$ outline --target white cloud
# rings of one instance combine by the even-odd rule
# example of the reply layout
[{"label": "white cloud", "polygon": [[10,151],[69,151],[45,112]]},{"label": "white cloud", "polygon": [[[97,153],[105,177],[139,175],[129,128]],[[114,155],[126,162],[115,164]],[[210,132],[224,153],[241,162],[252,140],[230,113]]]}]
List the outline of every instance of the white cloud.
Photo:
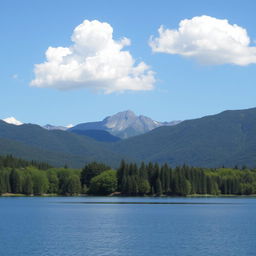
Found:
[{"label": "white cloud", "polygon": [[88,88],[101,91],[105,93],[120,92],[127,90],[132,90],[136,91],[143,90],[149,90],[153,89],[155,81],[154,74],[144,62],[136,63],[129,51],[122,50],[124,47],[130,45],[130,39],[124,38],[118,41],[113,39],[113,28],[107,23],[100,22],[96,20],[92,21],[86,20],[74,29],[71,39],[74,44],[69,47],[49,47],[46,52],[46,62],[34,65],[35,79],[31,82],[31,86],[54,88],[64,90],[79,88]]},{"label": "white cloud", "polygon": [[242,66],[256,63],[256,46],[250,46],[250,39],[245,29],[235,24],[233,25],[229,24],[228,20],[215,18],[208,16],[200,16],[189,19],[185,19],[180,22],[178,29],[167,29],[162,26],[158,29],[159,37],[151,37],[149,44],[154,52],[159,52],[171,54],[178,54],[187,57],[193,58],[202,63],[216,65],[229,63]]}]

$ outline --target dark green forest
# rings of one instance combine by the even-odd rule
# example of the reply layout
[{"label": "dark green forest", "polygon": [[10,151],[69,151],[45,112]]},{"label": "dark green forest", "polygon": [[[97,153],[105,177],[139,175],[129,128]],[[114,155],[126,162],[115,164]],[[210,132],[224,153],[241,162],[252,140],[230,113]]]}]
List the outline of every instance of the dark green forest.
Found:
[{"label": "dark green forest", "polygon": [[83,169],[72,169],[65,166],[62,168],[54,168],[45,163],[33,161],[27,161],[9,156],[2,156],[0,159],[0,195],[12,194],[25,195],[45,195],[49,194],[56,195],[108,195],[112,194],[117,195],[142,196],[177,196],[200,195],[249,195],[256,194],[256,169],[249,169],[245,167],[239,169],[236,167],[232,168],[197,168],[184,165],[173,168],[166,164],[160,165],[156,163],[141,163],[139,166],[135,163],[128,163],[122,160],[117,170],[113,170],[108,166],[102,163],[92,162],[85,165]]}]

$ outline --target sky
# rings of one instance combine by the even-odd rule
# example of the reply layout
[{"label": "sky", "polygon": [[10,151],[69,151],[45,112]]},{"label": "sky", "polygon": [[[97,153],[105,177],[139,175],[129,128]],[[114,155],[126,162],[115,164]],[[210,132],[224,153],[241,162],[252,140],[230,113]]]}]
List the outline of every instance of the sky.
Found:
[{"label": "sky", "polygon": [[92,1],[68,0],[2,0],[0,8],[0,27],[1,31],[0,56],[0,119],[12,116],[25,123],[64,125],[101,120],[105,117],[128,109],[158,121],[166,121],[192,119],[221,112],[229,109],[243,109],[256,107],[256,21],[255,16],[256,4],[254,0],[224,0],[164,1],[141,1],[96,0]]}]

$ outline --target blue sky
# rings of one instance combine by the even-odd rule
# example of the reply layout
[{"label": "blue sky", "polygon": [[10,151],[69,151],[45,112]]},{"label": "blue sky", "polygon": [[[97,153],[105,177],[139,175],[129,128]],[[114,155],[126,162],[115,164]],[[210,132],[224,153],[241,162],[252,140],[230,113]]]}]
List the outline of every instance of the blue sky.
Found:
[{"label": "blue sky", "polygon": [[[136,113],[145,115],[159,121],[165,121],[191,119],[220,112],[227,109],[241,109],[255,107],[256,89],[256,66],[253,55],[256,37],[255,1],[160,1],[95,1],[64,0],[47,1],[29,1],[10,0],[1,2],[0,15],[1,40],[0,55],[0,91],[1,95],[0,108],[0,119],[13,116],[20,121],[41,124],[47,123],[65,125],[100,120],[107,116],[123,110],[130,109]],[[48,47],[70,47],[73,43],[70,39],[76,27],[85,20],[97,20],[100,26],[104,22],[113,28],[113,40],[117,41],[125,37],[131,40],[130,45],[124,47],[121,51],[128,51],[130,55],[136,62],[131,70],[141,62],[147,63],[149,71],[154,71],[154,81],[150,79],[142,83],[140,79],[137,87],[146,88],[150,83],[155,88],[151,90],[131,90],[129,84],[125,84],[126,89],[122,92],[115,89],[111,92],[90,90],[90,81],[80,84],[78,89],[73,89],[74,84],[70,82],[68,90],[57,90],[65,83],[56,79],[53,86],[44,86],[45,80],[37,87],[31,85],[31,81],[35,80],[36,76],[34,72],[35,65],[46,62],[45,53]],[[251,43],[244,51],[250,50],[246,57],[246,63],[241,63],[242,56],[232,56],[233,50],[228,51],[228,61],[221,62],[223,56],[218,57],[219,63],[201,63],[202,55],[206,52],[201,49],[192,57],[186,57],[186,50],[179,48],[179,42],[184,42],[184,37],[180,37],[174,46],[169,45],[167,50],[176,48],[177,54],[169,54],[160,49],[160,44],[155,51],[149,45],[150,35],[155,39],[159,38],[158,29],[162,24],[165,29],[178,30],[180,21],[201,16],[205,15],[220,20],[227,19],[230,27],[236,24],[240,27],[246,29],[246,33],[250,37]],[[103,85],[107,88],[112,88],[109,80]],[[208,60],[213,57],[207,55]],[[99,86],[98,79],[95,86]],[[204,21],[201,17],[198,22]],[[214,39],[217,43],[222,42]],[[117,81],[116,86],[120,85]]]}]

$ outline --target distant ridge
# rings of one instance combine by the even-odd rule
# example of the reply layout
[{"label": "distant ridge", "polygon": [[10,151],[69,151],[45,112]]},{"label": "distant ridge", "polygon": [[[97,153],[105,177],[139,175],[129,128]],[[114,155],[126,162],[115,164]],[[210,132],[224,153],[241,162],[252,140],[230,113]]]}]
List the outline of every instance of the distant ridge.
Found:
[{"label": "distant ridge", "polygon": [[70,132],[75,134],[89,137],[97,141],[106,142],[116,142],[122,140],[118,137],[114,136],[108,132],[104,130],[71,130]]},{"label": "distant ridge", "polygon": [[107,164],[117,166],[122,156],[111,151],[103,144],[93,139],[86,136],[81,136],[69,132],[58,130],[47,130],[37,125],[29,124],[25,124],[18,126],[6,123],[0,120],[0,155],[11,154],[29,160],[38,160],[46,162],[52,165],[62,166],[66,163],[74,167],[82,167],[86,162],[97,161],[106,162]]},{"label": "distant ridge", "polygon": [[[65,163],[72,167],[82,167],[86,162],[93,161],[97,161],[104,162],[113,167],[117,167],[121,159],[139,162],[143,161],[150,162],[167,163],[174,167],[185,164],[200,167],[210,167],[215,168],[223,166],[228,167],[241,166],[245,165],[254,168],[256,167],[256,107],[251,109],[241,110],[225,111],[220,114],[202,117],[197,119],[184,121],[174,126],[164,126],[156,128],[144,134],[126,139],[106,143],[106,141],[99,141],[99,133],[107,135],[103,130],[93,131],[94,135],[90,137],[87,131],[82,131],[80,135],[75,131],[46,130],[39,126],[30,124],[17,125],[9,124],[0,120],[0,154],[11,154],[29,160],[39,160],[54,165],[63,166]],[[123,113],[122,120],[125,116],[130,117]],[[95,138],[92,137],[96,134]]]},{"label": "distant ridge", "polygon": [[116,143],[112,149],[134,159],[148,161],[160,162],[161,163],[167,162],[173,166],[185,164],[196,166],[211,167],[219,167],[223,165],[231,167],[246,165],[252,167],[256,167],[256,107],[251,109],[226,111],[216,115],[207,116],[197,119],[184,121],[176,126],[166,127],[160,127],[148,133]]},{"label": "distant ridge", "polygon": [[[82,123],[74,126],[70,124],[66,126],[59,125],[55,125],[47,124],[40,127],[50,131],[55,130],[67,131],[68,130],[72,132],[79,129],[80,133],[86,130],[101,130],[105,131],[109,133],[115,137],[123,138],[127,138],[138,135],[143,134],[156,128],[162,126],[169,126],[176,125],[182,121],[161,122],[155,121],[148,117],[141,115],[136,117],[135,113],[130,110],[126,111],[120,112],[112,116],[106,117],[103,121]],[[2,120],[7,123],[15,125],[22,125],[23,123],[17,120],[13,117],[9,117]],[[87,135],[97,140],[97,135],[95,138],[92,132],[87,132]],[[113,141],[109,138],[105,138],[101,137],[100,142],[102,139],[108,141],[108,140]],[[99,134],[99,131],[98,133],[100,137],[104,133]],[[113,137],[112,140],[116,141]]]},{"label": "distant ridge", "polygon": [[148,117],[141,115],[136,117],[135,113],[130,110],[120,112],[112,116],[106,117],[103,121],[95,122],[82,123],[75,126],[68,130],[72,131],[77,130],[83,131],[81,130],[104,130],[110,133],[115,136],[122,138],[127,138],[138,135],[143,134],[156,128],[162,126],[169,126],[176,125],[182,121],[164,122],[159,122],[155,121]]}]

